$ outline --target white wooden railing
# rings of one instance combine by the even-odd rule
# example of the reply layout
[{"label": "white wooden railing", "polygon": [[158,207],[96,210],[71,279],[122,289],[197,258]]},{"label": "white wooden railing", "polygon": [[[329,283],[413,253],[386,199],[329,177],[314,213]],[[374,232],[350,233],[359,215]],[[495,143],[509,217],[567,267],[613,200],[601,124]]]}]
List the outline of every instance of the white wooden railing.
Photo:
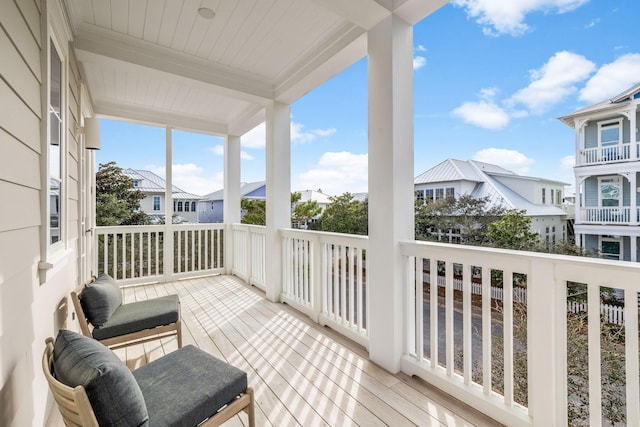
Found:
[{"label": "white wooden railing", "polygon": [[625,224],[631,222],[631,209],[628,207],[587,207],[585,208],[581,208],[581,222],[584,223],[613,224]]},{"label": "white wooden railing", "polygon": [[249,283],[263,290],[265,289],[265,264],[266,260],[265,235],[266,230],[264,226],[241,224],[233,224],[232,227],[233,232],[232,236],[233,240],[233,262],[232,273]]},{"label": "white wooden railing", "polygon": [[602,163],[617,162],[624,160],[629,160],[631,156],[630,144],[623,144],[622,146],[604,147],[592,148],[581,150],[581,157],[580,155],[581,165],[585,165]]},{"label": "white wooden railing", "polygon": [[[574,387],[578,378],[584,379],[584,390],[578,390],[588,403],[586,420],[574,424],[596,426],[607,425],[608,405],[614,397],[622,399],[626,425],[640,425],[640,400],[638,328],[637,320],[624,322],[623,342],[614,346],[623,365],[622,374],[627,380],[612,388],[610,372],[603,372],[603,334],[608,333],[602,315],[601,292],[603,287],[621,289],[624,293],[624,319],[638,319],[638,293],[640,289],[640,265],[633,263],[423,242],[407,241],[400,245],[407,267],[405,289],[406,347],[401,370],[411,375],[416,375],[510,426],[567,425],[570,407],[584,407]],[[579,330],[568,330],[568,285],[580,283],[588,319]],[[568,345],[574,346],[576,335],[588,344],[584,348],[584,364],[577,373],[568,371]],[[439,271],[445,282],[444,289],[424,275],[425,266],[430,271]],[[493,300],[491,286],[499,282],[504,292],[502,301]],[[519,303],[516,298],[518,289],[527,289],[527,303]],[[462,292],[455,289],[455,275],[462,271]],[[481,297],[474,296],[473,283],[480,276]],[[569,345],[568,331],[573,338]]]},{"label": "white wooden railing", "polygon": [[282,300],[305,313],[320,324],[327,325],[364,346],[368,346],[368,297],[366,275],[366,253],[368,245],[368,237],[343,234],[286,229],[281,231],[282,242],[283,281]]},{"label": "white wooden railing", "polygon": [[96,227],[97,235],[95,242],[98,261],[97,272],[106,272],[124,285],[157,281],[167,281],[186,277],[223,272],[224,224],[189,224],[187,225],[123,226],[109,227]]}]

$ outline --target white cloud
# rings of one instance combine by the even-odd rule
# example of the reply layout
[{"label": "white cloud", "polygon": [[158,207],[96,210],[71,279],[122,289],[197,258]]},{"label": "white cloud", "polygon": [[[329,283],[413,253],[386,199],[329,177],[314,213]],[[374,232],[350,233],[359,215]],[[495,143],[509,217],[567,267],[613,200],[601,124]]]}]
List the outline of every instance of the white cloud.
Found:
[{"label": "white cloud", "polygon": [[413,61],[413,69],[416,70],[417,70],[425,66],[426,64],[426,58],[422,56],[414,56]]},{"label": "white cloud", "polygon": [[266,144],[266,127],[264,122],[263,122],[245,134],[241,136],[241,146],[247,148],[257,149],[264,148]]},{"label": "white cloud", "polygon": [[519,36],[530,30],[529,26],[524,22],[527,14],[534,12],[553,13],[565,13],[576,9],[590,0],[453,0],[454,5],[464,8],[468,17],[474,19],[483,27],[483,31],[486,35],[497,36],[504,34]]},{"label": "white cloud", "polygon": [[580,100],[592,103],[603,101],[616,95],[627,89],[634,84],[640,81],[640,54],[636,53],[632,53],[621,56],[611,63],[603,65],[587,83],[580,93]]},{"label": "white cloud", "polygon": [[556,52],[540,69],[530,71],[531,83],[525,88],[518,91],[507,102],[511,104],[520,103],[524,105],[534,113],[541,114],[554,105],[560,102],[569,95],[577,91],[575,84],[587,79],[595,69],[595,64],[588,60],[584,56],[566,51]]},{"label": "white cloud", "polygon": [[426,52],[427,49],[423,46],[425,45],[418,44],[420,45],[416,46],[415,51],[422,52]]},{"label": "white cloud", "polygon": [[368,154],[356,154],[349,152],[326,152],[321,157],[315,167],[299,175],[294,183],[294,187],[298,189],[316,189],[320,188],[324,193],[332,195],[339,195],[345,192],[355,193],[368,191],[367,183],[368,181]]},{"label": "white cloud", "polygon": [[595,27],[596,25],[600,23],[600,18],[595,18],[597,19],[594,19],[587,24],[585,24],[585,28],[587,28],[587,29]]},{"label": "white cloud", "polygon": [[330,136],[336,132],[335,128],[320,129],[316,129],[307,131],[303,130],[304,126],[303,124],[291,121],[291,142],[297,143],[304,144],[312,141],[319,137],[326,137]]},{"label": "white cloud", "polygon": [[475,160],[487,163],[495,164],[521,175],[527,175],[530,167],[536,161],[515,150],[502,149],[496,148],[488,148],[479,151],[473,156],[473,160]]},{"label": "white cloud", "polygon": [[[335,128],[304,130],[304,126],[303,124],[292,121],[290,129],[291,141],[294,143],[308,143],[320,137],[328,137],[332,135],[336,132]],[[266,124],[263,122],[241,137],[241,143],[242,147],[256,149],[260,149],[266,147]]]},{"label": "white cloud", "polygon": [[[219,172],[209,176],[205,176],[204,169],[192,163],[185,164],[174,164],[172,167],[172,177],[173,185],[187,192],[199,195],[203,195],[217,190],[223,187],[223,172]],[[164,166],[148,165],[144,169],[149,170],[164,178],[166,175],[166,169]]]},{"label": "white cloud", "polygon": [[[222,145],[217,145],[215,146],[210,148],[210,151],[214,154],[218,156],[223,156],[224,154],[224,146]],[[241,159],[248,160],[254,160],[254,157],[245,151],[241,150],[240,155]]]},{"label": "white cloud", "polygon": [[460,106],[453,110],[453,114],[459,117],[467,123],[482,127],[488,129],[499,129],[503,128],[509,123],[510,119],[506,111],[492,101],[482,100],[478,102],[465,102]]},{"label": "white cloud", "polygon": [[562,158],[561,159],[561,168],[564,169],[569,169],[573,170],[573,168],[575,165],[575,155],[569,155]]}]

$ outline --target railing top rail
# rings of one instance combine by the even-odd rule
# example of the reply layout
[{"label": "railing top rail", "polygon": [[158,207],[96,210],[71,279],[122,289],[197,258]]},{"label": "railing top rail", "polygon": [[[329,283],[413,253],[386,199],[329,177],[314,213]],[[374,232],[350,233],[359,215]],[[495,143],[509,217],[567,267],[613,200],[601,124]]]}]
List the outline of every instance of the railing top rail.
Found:
[{"label": "railing top rail", "polygon": [[237,223],[233,223],[232,225],[231,223],[232,230],[251,230],[251,232],[255,232],[258,233],[262,232],[266,232],[266,226],[261,225],[247,224]]},{"label": "railing top rail", "polygon": [[112,226],[97,226],[95,230],[99,233],[125,233],[129,232],[150,231],[163,231],[167,227],[163,224],[158,225],[134,225]]},{"label": "railing top rail", "polygon": [[469,265],[486,266],[507,269],[525,274],[528,270],[535,274],[536,264],[549,264],[553,266],[555,279],[561,281],[571,281],[625,289],[640,290],[640,263],[585,257],[533,252],[432,242],[414,241],[404,241],[400,243],[403,255],[408,256],[437,257],[437,260],[459,262]]},{"label": "railing top rail", "polygon": [[309,239],[317,239],[322,242],[339,243],[341,244],[357,246],[362,248],[366,248],[369,239],[368,236],[339,233],[327,232],[311,230],[305,230],[286,228],[288,229],[280,229],[279,232],[282,237],[289,237]]}]

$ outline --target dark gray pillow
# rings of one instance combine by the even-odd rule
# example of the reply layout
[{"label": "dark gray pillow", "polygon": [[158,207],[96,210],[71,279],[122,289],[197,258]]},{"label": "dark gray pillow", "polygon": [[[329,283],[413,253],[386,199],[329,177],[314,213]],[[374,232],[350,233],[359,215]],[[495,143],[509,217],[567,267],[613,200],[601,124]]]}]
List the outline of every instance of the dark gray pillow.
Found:
[{"label": "dark gray pillow", "polygon": [[132,373],[120,359],[109,349],[97,341],[68,330],[60,330],[55,341],[53,356],[53,365],[55,377],[63,383],[71,387],[81,385],[85,388],[87,395],[100,426],[118,426],[129,427],[148,426],[149,418],[143,395]]},{"label": "dark gray pillow", "polygon": [[122,294],[119,287],[113,278],[106,274],[101,273],[95,281],[84,287],[79,297],[81,305],[85,315],[90,323],[95,327],[100,327],[106,323],[114,312],[122,303]]}]

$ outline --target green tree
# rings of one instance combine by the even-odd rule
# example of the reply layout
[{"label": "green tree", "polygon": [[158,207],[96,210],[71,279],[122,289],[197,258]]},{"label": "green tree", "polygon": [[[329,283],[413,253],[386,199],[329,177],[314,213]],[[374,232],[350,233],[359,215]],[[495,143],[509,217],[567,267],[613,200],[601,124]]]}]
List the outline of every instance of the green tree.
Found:
[{"label": "green tree", "polygon": [[100,164],[98,172],[96,174],[96,225],[101,226],[130,225],[143,225],[148,223],[148,216],[144,212],[140,210],[140,201],[146,196],[141,191],[134,188],[133,181],[134,180],[124,174],[122,168],[118,167],[114,161],[104,164]]},{"label": "green tree", "polygon": [[263,200],[245,199],[241,199],[241,207],[243,214],[242,218],[241,223],[245,224],[262,225],[266,225],[266,202]]},{"label": "green tree", "polygon": [[301,198],[301,193],[295,191],[291,196],[291,201],[293,206],[292,215],[292,223],[298,228],[307,228],[311,220],[322,212],[322,208],[318,205],[317,201],[309,200],[304,202],[300,202]]},{"label": "green tree", "polygon": [[533,250],[537,248],[539,243],[539,234],[530,231],[531,223],[531,218],[525,216],[526,210],[507,210],[501,218],[488,226],[487,235],[492,246],[501,248],[519,250]]},{"label": "green tree", "polygon": [[352,234],[362,234],[366,235],[368,231],[368,203],[355,200],[352,194],[347,192],[339,196],[331,197],[331,202],[324,211],[320,219],[321,227],[322,231]]},{"label": "green tree", "polygon": [[486,245],[490,242],[487,233],[488,226],[504,214],[505,209],[501,207],[492,207],[488,198],[475,198],[469,195],[464,195],[458,198],[449,197],[442,199],[425,203],[421,199],[416,200],[415,209],[415,235],[417,240],[438,240],[438,232],[446,233],[450,231],[460,234],[460,243],[471,245]]}]

